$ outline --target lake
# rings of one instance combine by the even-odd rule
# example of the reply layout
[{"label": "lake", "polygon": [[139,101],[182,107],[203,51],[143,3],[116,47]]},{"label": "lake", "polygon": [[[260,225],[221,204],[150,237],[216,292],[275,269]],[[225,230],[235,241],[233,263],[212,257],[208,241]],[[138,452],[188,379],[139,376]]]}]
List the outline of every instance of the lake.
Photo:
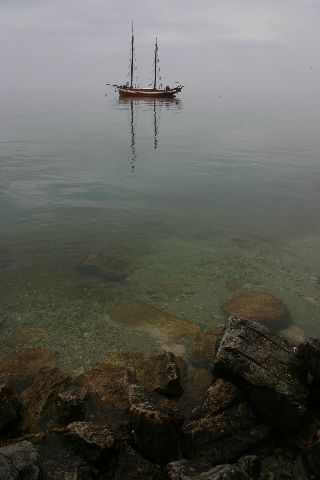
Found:
[{"label": "lake", "polygon": [[[247,290],[269,292],[281,298],[289,308],[296,332],[320,336],[320,134],[320,109],[311,93],[284,92],[207,89],[201,92],[187,86],[177,99],[164,101],[120,101],[112,89],[104,96],[103,88],[78,88],[71,91],[60,89],[10,92],[1,95],[0,184],[1,209],[0,274],[0,308],[5,318],[0,331],[1,357],[28,347],[42,347],[59,352],[61,364],[71,371],[91,367],[113,352],[138,350],[147,351],[160,347],[178,350],[182,345],[153,332],[147,327],[114,321],[141,305],[153,312],[162,311],[205,328],[222,323],[227,319],[220,306],[239,292]],[[123,261],[128,265],[128,274],[123,281],[108,281],[79,272],[76,267],[91,251]],[[119,304],[127,307],[117,317],[112,314]]]}]

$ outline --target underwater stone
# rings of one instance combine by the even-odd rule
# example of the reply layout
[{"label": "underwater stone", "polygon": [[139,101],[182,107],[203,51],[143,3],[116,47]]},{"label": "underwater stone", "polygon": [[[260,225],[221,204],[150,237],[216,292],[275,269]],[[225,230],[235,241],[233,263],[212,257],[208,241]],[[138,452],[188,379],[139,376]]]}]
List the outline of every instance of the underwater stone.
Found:
[{"label": "underwater stone", "polygon": [[192,355],[195,362],[199,365],[206,367],[210,367],[214,359],[216,342],[219,335],[223,329],[225,325],[217,325],[209,328],[203,332],[202,331],[197,334],[194,340],[194,345]]},{"label": "underwater stone", "polygon": [[33,329],[31,330],[18,330],[14,332],[9,336],[7,337],[6,342],[9,346],[14,346],[22,344],[31,343],[33,343],[43,339],[47,337],[46,333],[40,330]]},{"label": "underwater stone", "polygon": [[290,314],[288,309],[281,299],[278,298],[271,294],[256,292],[244,292],[222,305],[222,309],[227,315],[236,317],[261,323],[273,330],[278,330],[287,327],[291,322]]},{"label": "underwater stone", "polygon": [[98,253],[90,252],[85,259],[80,262],[77,266],[78,271],[87,274],[93,275],[101,278],[105,280],[115,281],[119,281],[125,279],[127,275],[128,264],[122,260],[97,254]]}]

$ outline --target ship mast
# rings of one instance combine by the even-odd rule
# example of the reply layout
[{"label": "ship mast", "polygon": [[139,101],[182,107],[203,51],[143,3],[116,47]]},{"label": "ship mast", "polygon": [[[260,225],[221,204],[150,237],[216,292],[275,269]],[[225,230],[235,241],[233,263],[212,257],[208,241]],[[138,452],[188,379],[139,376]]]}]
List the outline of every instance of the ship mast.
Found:
[{"label": "ship mast", "polygon": [[157,75],[157,68],[158,56],[158,52],[157,37],[156,39],[155,45],[154,62],[154,89],[156,89]]},{"label": "ship mast", "polygon": [[132,28],[131,45],[131,77],[130,88],[133,88],[133,79],[134,61],[134,43],[133,26],[133,20],[132,23]]}]

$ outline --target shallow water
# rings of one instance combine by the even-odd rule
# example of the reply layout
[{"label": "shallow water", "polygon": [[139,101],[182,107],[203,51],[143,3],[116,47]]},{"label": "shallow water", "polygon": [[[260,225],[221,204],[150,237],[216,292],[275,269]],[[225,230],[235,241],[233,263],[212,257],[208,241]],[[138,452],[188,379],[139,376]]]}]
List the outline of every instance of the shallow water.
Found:
[{"label": "shallow water", "polygon": [[[119,101],[111,90],[106,98],[99,90],[20,92],[2,99],[0,157],[1,238],[0,245],[0,308],[7,317],[0,330],[1,357],[30,346],[37,346],[59,351],[62,365],[73,370],[90,367],[109,353],[136,349],[150,350],[160,345],[158,339],[146,331],[125,328],[113,322],[109,312],[120,299],[139,300],[191,322],[207,327],[225,321],[220,305],[242,290],[267,291],[281,297],[290,310],[294,323],[308,335],[320,335],[320,225],[318,212],[320,201],[320,166],[319,109],[314,99],[281,93],[233,91],[198,94],[187,87],[177,101]],[[91,251],[123,259],[131,265],[128,277],[122,282],[108,282],[78,273],[75,266]],[[40,330],[41,335],[20,343],[11,334],[32,329]]]}]

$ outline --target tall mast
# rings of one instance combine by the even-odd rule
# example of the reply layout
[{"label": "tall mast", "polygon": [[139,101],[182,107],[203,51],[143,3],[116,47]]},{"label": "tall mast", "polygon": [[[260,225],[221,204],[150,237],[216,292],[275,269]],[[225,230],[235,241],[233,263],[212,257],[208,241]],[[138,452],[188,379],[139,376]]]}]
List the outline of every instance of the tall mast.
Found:
[{"label": "tall mast", "polygon": [[154,89],[156,89],[157,75],[157,68],[158,52],[157,37],[156,40],[155,45],[154,62]]},{"label": "tall mast", "polygon": [[133,26],[133,20],[132,22],[132,28],[131,45],[131,79],[130,86],[132,89],[133,85],[133,79],[134,61],[134,43]]}]

